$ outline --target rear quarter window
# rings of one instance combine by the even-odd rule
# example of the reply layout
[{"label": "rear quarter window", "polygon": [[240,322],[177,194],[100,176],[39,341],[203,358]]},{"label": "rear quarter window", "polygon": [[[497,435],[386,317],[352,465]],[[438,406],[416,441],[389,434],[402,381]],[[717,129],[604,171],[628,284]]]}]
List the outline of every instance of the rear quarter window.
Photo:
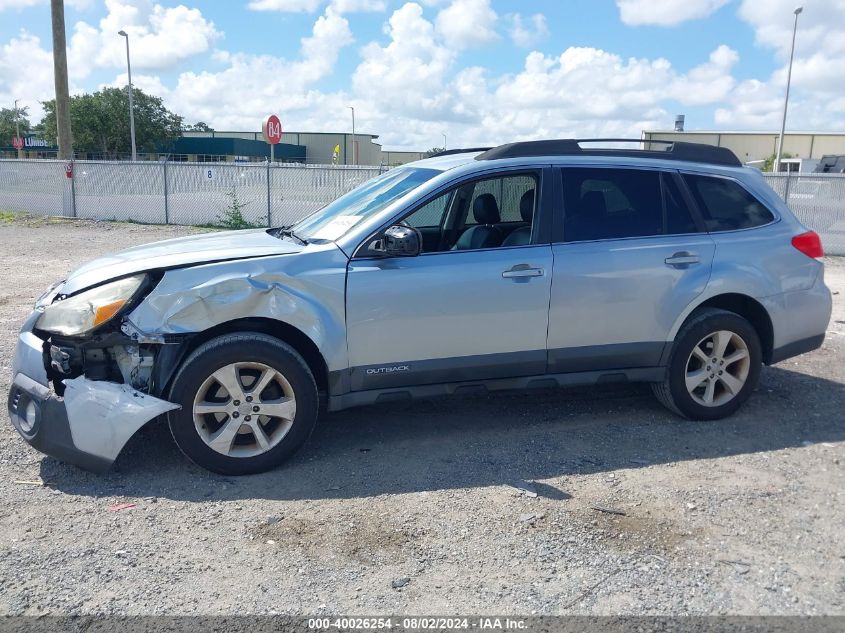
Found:
[{"label": "rear quarter window", "polygon": [[684,178],[701,211],[707,231],[712,232],[736,230],[756,227],[771,223],[775,217],[766,207],[744,188],[732,179],[686,174]]}]

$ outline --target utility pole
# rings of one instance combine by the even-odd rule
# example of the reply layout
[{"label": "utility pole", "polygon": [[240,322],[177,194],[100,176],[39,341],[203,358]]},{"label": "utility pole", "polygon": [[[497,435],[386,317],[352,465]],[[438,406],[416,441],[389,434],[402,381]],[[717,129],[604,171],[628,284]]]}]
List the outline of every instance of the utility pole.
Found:
[{"label": "utility pole", "polygon": [[803,9],[801,6],[794,10],[794,24],[790,57],[788,69],[787,81],[784,106],[781,132],[780,133],[777,152],[775,162],[773,168],[773,172],[779,172],[782,155],[786,122],[793,61],[798,18]]},{"label": "utility pole", "polygon": [[356,149],[357,143],[355,135],[355,109],[353,106],[349,106],[352,114],[352,145],[353,161],[353,165],[357,165],[357,154]]},{"label": "utility pole", "polygon": [[[19,99],[16,99],[14,103],[15,114],[16,136],[19,140],[21,138],[20,133],[20,115],[19,111],[18,106]],[[23,159],[23,147],[19,147],[17,152],[18,154],[18,159]]]},{"label": "utility pole", "polygon": [[128,92],[129,114],[130,130],[131,144],[132,162],[137,161],[137,157],[135,131],[134,115],[133,92],[133,88],[131,74],[130,51],[129,46],[129,35],[122,29],[118,34],[126,39],[126,44],[127,69],[128,73]]},{"label": "utility pole", "polygon": [[64,160],[72,160],[73,155],[68,82],[67,59],[64,10],[64,0],[51,0],[51,10],[53,45],[55,92],[55,101],[57,125],[58,151],[58,158]]}]

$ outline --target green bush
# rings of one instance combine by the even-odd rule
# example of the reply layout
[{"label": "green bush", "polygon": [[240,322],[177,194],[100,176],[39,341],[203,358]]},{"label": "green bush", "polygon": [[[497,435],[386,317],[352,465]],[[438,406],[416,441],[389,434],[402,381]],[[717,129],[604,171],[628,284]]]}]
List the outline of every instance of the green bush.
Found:
[{"label": "green bush", "polygon": [[241,203],[237,195],[236,189],[233,187],[226,195],[230,202],[223,214],[217,216],[218,222],[216,226],[227,229],[234,230],[257,228],[261,227],[262,225],[249,222],[243,215],[243,210],[248,204]]}]

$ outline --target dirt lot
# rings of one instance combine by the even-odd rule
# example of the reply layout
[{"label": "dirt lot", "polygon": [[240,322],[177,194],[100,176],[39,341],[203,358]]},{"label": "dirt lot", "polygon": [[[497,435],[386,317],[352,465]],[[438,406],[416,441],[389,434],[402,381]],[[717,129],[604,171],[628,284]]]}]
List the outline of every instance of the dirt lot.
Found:
[{"label": "dirt lot", "polygon": [[[718,423],[688,423],[668,414],[643,386],[507,394],[369,407],[325,416],[310,444],[286,468],[242,479],[215,476],[186,463],[162,425],[146,428],[130,442],[111,473],[99,477],[47,458],[29,448],[0,413],[0,614],[440,613],[561,614],[845,614],[845,262],[829,258],[827,276],[835,295],[835,314],[823,349],[764,371],[758,391],[737,417]],[[0,392],[7,393],[16,332],[39,292],[74,266],[94,256],[131,245],[187,233],[188,229],[80,222],[17,221],[0,225]],[[109,512],[110,505],[135,502],[135,508]],[[44,487],[19,482],[44,481]]]}]

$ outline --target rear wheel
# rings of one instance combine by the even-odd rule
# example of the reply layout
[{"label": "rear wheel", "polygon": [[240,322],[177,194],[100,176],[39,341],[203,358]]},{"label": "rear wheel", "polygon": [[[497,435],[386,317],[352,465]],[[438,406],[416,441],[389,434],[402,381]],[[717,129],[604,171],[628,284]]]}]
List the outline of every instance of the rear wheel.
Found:
[{"label": "rear wheel", "polygon": [[181,409],[167,414],[171,432],[181,451],[200,466],[222,474],[236,475],[260,472],[276,467],[295,452],[308,438],[317,420],[318,404],[316,384],[307,364],[293,348],[275,338],[259,333],[227,334],[207,342],[191,354],[177,374],[171,390],[171,400],[181,405]]},{"label": "rear wheel", "polygon": [[664,382],[653,384],[653,390],[660,401],[671,410],[685,417],[698,420],[715,420],[731,415],[749,398],[758,381],[762,362],[762,353],[758,335],[750,323],[735,313],[713,308],[705,308],[694,314],[678,333]]}]

